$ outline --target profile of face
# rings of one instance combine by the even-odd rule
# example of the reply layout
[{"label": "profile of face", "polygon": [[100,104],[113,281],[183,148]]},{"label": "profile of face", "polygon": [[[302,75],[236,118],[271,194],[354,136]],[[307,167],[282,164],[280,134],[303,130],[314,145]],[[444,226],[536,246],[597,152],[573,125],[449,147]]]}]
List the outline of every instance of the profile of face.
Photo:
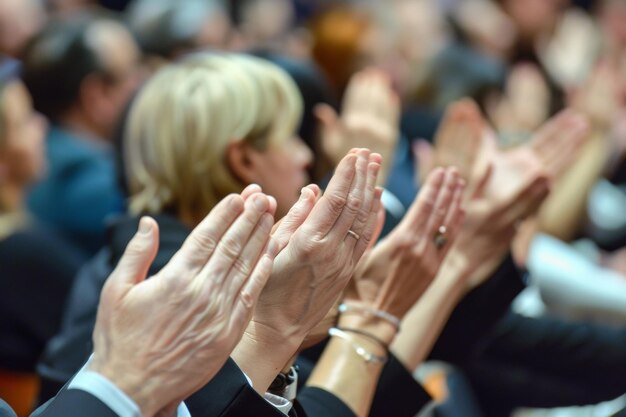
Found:
[{"label": "profile of face", "polygon": [[284,216],[299,197],[301,189],[309,183],[307,168],[312,162],[312,153],[300,137],[293,137],[280,143],[271,145],[262,150],[257,149],[246,143],[234,143],[229,150],[229,159],[230,167],[237,177],[247,184],[255,183],[260,185],[266,194],[274,197],[277,201],[276,219],[280,219]]},{"label": "profile of face", "polygon": [[101,135],[109,138],[116,125],[121,113],[130,98],[142,80],[142,74],[139,63],[140,55],[139,49],[130,32],[122,25],[113,21],[100,21],[92,26],[86,35],[86,41],[99,57],[104,68],[103,74],[98,74],[87,78],[83,85],[83,105],[93,121],[98,125]]},{"label": "profile of face", "polygon": [[34,111],[30,97],[26,89],[21,82],[15,81],[6,86],[1,97],[2,103],[1,107],[3,120],[3,138],[0,138],[0,178],[18,186],[25,187],[37,180],[45,170],[45,147],[44,140],[47,124],[43,116]]}]

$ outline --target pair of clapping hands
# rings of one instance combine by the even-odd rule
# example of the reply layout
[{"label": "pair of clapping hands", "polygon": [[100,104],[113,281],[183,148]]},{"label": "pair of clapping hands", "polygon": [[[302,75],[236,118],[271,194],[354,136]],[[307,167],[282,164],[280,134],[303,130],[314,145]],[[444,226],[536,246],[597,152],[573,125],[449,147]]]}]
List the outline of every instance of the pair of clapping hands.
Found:
[{"label": "pair of clapping hands", "polygon": [[[231,195],[222,200],[192,232],[176,255],[159,273],[146,280],[147,271],[157,252],[159,227],[153,219],[145,217],[122,258],[103,288],[94,335],[94,354],[89,368],[108,378],[132,398],[147,416],[169,411],[209,381],[219,370],[234,349],[245,356],[247,342],[272,352],[282,362],[271,372],[252,379],[256,390],[265,391],[280,368],[295,354],[309,332],[327,315],[353,276],[360,259],[375,238],[382,222],[380,198],[383,190],[375,186],[382,158],[366,149],[354,149],[341,160],[324,194],[314,185],[303,188],[300,198],[285,218],[274,226],[275,201],[254,184],[238,195]],[[422,265],[413,264],[411,274],[392,274],[393,280],[359,280],[352,283],[348,298],[400,317],[420,297],[422,290],[411,285],[416,279],[427,282],[433,277],[446,249],[435,246],[431,238],[442,222],[450,221],[449,240],[461,219],[460,199],[462,184],[455,170],[435,170],[428,180],[424,192],[407,218],[407,227],[414,227],[415,237],[402,242],[401,249],[421,253],[430,260]],[[393,250],[385,249],[378,263],[383,264],[394,258]],[[419,278],[421,269],[427,276]],[[259,366],[258,355],[253,360]]]}]

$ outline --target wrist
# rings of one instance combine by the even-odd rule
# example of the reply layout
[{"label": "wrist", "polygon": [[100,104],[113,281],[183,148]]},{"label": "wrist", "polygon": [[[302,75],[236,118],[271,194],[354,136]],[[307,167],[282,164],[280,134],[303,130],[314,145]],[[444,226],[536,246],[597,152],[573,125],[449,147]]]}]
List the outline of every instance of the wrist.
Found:
[{"label": "wrist", "polygon": [[159,394],[155,395],[157,387],[153,378],[143,375],[137,370],[131,370],[126,368],[124,371],[116,371],[117,368],[122,369],[122,367],[116,367],[102,362],[94,355],[87,368],[89,371],[94,372],[105,378],[113,384],[135,403],[140,410],[142,415],[148,416],[153,415],[162,408],[163,404],[159,403]]},{"label": "wrist", "polygon": [[394,339],[399,329],[395,325],[388,321],[375,316],[343,313],[340,317],[337,326],[341,329],[355,329],[356,331],[365,333],[382,342],[387,349]]},{"label": "wrist", "polygon": [[[295,355],[304,338],[299,335],[288,335],[280,334],[251,321],[240,341],[231,354],[232,358],[243,372],[251,379],[255,390],[262,395],[266,392],[277,375],[285,369]],[[264,358],[260,362],[259,358]]]}]

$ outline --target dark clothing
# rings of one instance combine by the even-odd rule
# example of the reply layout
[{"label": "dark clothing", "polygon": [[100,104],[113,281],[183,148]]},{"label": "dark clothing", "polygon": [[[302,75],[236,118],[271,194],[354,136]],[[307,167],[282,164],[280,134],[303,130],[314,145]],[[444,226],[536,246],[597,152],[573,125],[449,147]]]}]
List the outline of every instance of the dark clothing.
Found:
[{"label": "dark clothing", "polygon": [[123,197],[118,185],[112,147],[81,138],[59,128],[51,128],[47,137],[46,147],[49,166],[46,178],[34,187],[28,198],[29,209],[36,217],[62,235],[79,251],[86,256],[90,256],[103,246],[105,239],[105,220],[110,214],[122,212],[123,206]]},{"label": "dark clothing", "polygon": [[96,397],[89,393],[81,390],[73,389],[62,389],[55,398],[48,403],[37,409],[30,417],[83,417],[87,415],[91,417],[120,417],[116,413]]},{"label": "dark clothing", "polygon": [[271,405],[254,390],[248,383],[243,374],[231,358],[226,363],[211,381],[185,401],[192,417],[242,416],[279,417],[285,417],[282,413]]},{"label": "dark clothing", "polygon": [[0,369],[23,372],[33,372],[46,343],[59,329],[66,298],[81,261],[66,244],[51,232],[32,226],[9,235],[0,242]]},{"label": "dark clothing", "polygon": [[626,393],[626,329],[578,322],[569,322],[554,318],[545,317],[538,319],[525,317],[511,312],[500,322],[480,353],[475,358],[465,370],[474,388],[476,395],[487,415],[494,417],[504,415],[516,407],[538,407],[545,408],[572,405],[588,405],[612,399]]}]

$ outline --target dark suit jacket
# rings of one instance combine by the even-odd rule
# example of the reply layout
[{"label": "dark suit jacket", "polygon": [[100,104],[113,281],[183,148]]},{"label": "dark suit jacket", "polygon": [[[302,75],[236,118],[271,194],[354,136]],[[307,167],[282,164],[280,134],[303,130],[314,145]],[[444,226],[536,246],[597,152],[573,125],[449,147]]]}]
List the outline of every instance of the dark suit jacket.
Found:
[{"label": "dark suit jacket", "polygon": [[94,417],[118,417],[118,415],[98,399],[89,393],[81,390],[73,389],[68,390],[64,388],[60,391],[56,397],[36,410],[30,417],[83,417],[87,416]]}]

